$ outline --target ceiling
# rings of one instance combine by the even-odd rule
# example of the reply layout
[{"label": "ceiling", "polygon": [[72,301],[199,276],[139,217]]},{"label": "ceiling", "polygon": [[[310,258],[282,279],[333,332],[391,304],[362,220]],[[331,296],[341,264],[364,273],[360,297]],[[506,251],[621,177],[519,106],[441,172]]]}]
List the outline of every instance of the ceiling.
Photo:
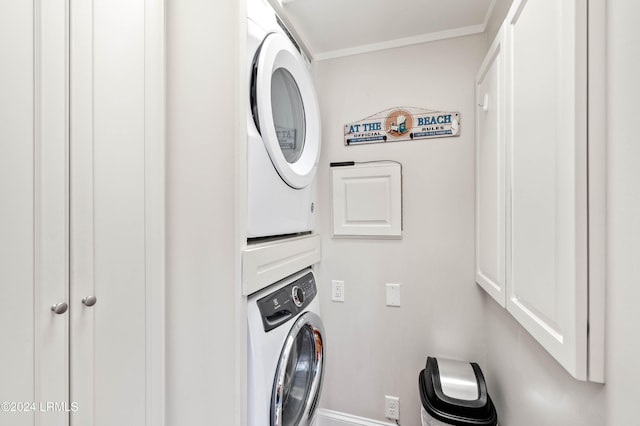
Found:
[{"label": "ceiling", "polygon": [[379,50],[447,38],[483,32],[496,0],[269,0],[292,29],[314,60],[320,60]]}]

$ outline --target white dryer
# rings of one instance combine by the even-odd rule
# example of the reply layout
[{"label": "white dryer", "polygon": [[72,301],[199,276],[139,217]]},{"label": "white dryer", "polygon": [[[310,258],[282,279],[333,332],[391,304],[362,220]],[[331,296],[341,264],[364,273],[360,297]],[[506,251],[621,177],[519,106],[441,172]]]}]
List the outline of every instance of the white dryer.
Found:
[{"label": "white dryer", "polygon": [[321,391],[325,356],[324,328],[319,313],[319,303],[314,275],[310,268],[299,272],[248,297],[248,426],[307,426],[311,424]]},{"label": "white dryer", "polygon": [[264,0],[248,0],[247,12],[249,81],[250,87],[250,107],[247,114],[248,148],[248,218],[247,238],[268,237],[302,233],[312,231],[314,226],[315,192],[315,178],[320,151],[321,136],[319,108],[308,62],[295,42],[270,6]]}]

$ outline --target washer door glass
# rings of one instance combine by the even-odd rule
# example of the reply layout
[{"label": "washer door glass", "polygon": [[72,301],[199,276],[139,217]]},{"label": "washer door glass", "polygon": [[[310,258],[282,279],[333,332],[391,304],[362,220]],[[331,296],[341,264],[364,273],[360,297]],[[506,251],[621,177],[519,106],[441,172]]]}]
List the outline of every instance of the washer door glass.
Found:
[{"label": "washer door glass", "polygon": [[305,426],[310,424],[319,396],[322,376],[323,352],[322,325],[318,316],[312,313],[306,313],[296,321],[285,342],[276,373],[272,397],[271,418],[271,426]]},{"label": "washer door glass", "polygon": [[287,37],[279,33],[272,33],[265,38],[255,59],[252,86],[252,109],[257,127],[273,165],[282,179],[291,187],[301,189],[310,184],[315,176],[320,152],[321,137],[319,108],[310,73],[306,63],[301,55]]}]

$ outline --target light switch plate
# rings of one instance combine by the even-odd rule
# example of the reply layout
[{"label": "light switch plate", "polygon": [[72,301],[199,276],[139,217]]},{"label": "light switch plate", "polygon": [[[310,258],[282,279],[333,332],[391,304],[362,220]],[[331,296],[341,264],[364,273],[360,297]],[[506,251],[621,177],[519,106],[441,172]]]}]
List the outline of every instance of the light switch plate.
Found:
[{"label": "light switch plate", "polygon": [[400,307],[400,283],[386,283],[386,305],[391,306]]}]

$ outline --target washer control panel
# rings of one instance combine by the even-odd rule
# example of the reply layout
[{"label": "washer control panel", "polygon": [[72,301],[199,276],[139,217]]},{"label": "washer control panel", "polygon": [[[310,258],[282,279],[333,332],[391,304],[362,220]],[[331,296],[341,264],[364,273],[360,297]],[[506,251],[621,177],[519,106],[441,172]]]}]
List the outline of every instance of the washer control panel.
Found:
[{"label": "washer control panel", "polygon": [[313,273],[310,271],[296,279],[278,290],[258,300],[257,303],[262,316],[263,325],[265,331],[269,331],[283,324],[304,310],[311,302],[317,294],[317,289]]}]

